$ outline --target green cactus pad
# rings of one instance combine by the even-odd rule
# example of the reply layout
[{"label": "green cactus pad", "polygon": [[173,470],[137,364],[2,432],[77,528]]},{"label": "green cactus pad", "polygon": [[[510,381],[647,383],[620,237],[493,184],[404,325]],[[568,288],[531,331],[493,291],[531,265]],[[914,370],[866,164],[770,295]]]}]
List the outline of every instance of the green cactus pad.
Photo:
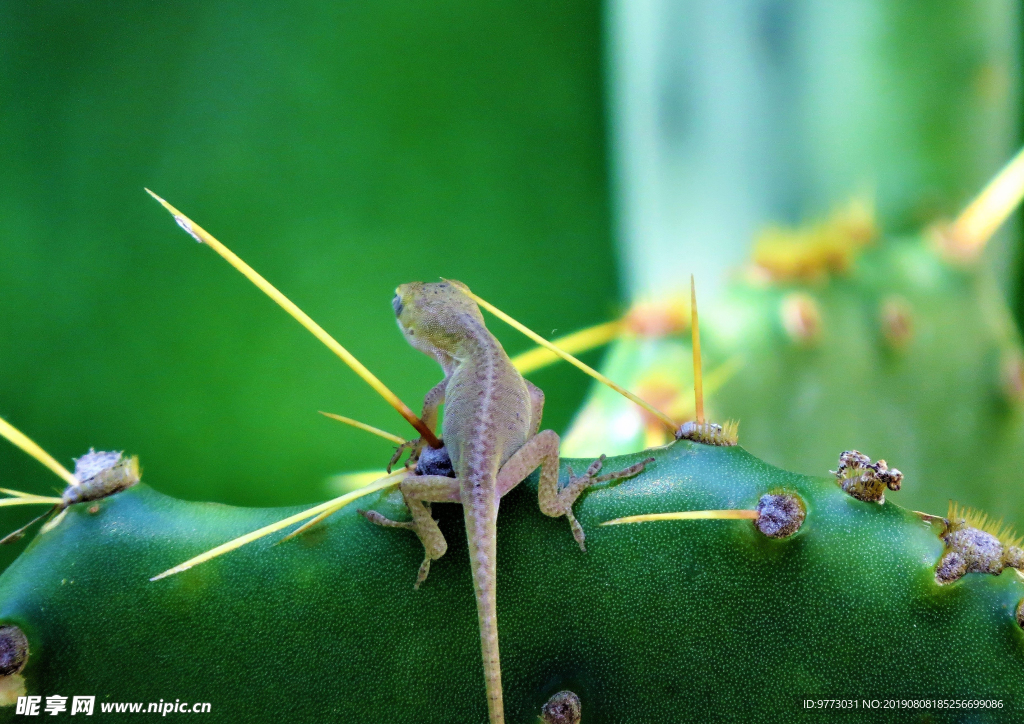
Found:
[{"label": "green cactus pad", "polygon": [[[587,533],[588,553],[580,552],[564,519],[547,518],[538,510],[534,477],[504,497],[499,519],[498,604],[507,721],[534,724],[548,699],[564,689],[578,694],[587,724],[685,721],[821,721],[824,712],[802,708],[805,699],[906,700],[1001,700],[1004,708],[971,713],[985,720],[1011,719],[1024,694],[1024,635],[1014,618],[1024,587],[1013,570],[997,576],[972,574],[944,587],[935,583],[935,567],[943,552],[941,528],[892,503],[865,503],[845,495],[831,479],[797,475],[770,466],[739,447],[712,447],[684,441],[652,451],[655,461],[637,477],[587,492],[575,509]],[[278,519],[296,509],[244,509],[174,500],[140,484],[94,505],[76,504],[56,530],[40,535],[0,579],[0,625],[17,625],[28,635],[30,654],[24,673],[29,694],[94,695],[103,702],[210,701],[204,721],[485,722],[486,712],[476,619],[461,513],[456,505],[433,506],[451,546],[419,591],[412,590],[423,549],[411,532],[373,527],[350,506],[309,534],[276,547],[271,537],[168,579],[152,582],[148,578],[214,545]],[[622,516],[669,511],[755,507],[766,492],[798,495],[807,515],[797,533],[775,540],[760,533],[751,520],[672,521],[603,527],[599,523]],[[855,711],[863,719],[960,721],[964,710]],[[405,512],[397,492],[359,501],[394,517]],[[607,461],[608,470],[637,461],[629,456]]]}]

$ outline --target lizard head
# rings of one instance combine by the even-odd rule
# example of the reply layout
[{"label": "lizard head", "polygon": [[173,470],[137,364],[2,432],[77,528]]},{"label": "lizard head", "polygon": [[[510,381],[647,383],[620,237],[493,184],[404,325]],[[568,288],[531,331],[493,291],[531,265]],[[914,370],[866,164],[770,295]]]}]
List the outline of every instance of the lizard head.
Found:
[{"label": "lizard head", "polygon": [[399,327],[412,346],[438,359],[443,364],[454,357],[470,326],[484,324],[483,317],[475,301],[462,292],[469,288],[460,282],[447,280],[435,283],[416,282],[400,285],[392,302]]}]

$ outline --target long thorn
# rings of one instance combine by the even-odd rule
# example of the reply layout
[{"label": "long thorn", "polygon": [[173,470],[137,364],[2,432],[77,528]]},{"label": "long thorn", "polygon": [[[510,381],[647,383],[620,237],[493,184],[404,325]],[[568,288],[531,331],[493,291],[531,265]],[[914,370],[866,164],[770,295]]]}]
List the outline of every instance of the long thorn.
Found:
[{"label": "long thorn", "polygon": [[[621,319],[589,327],[553,340],[552,344],[570,354],[577,354],[589,351],[606,344],[619,337],[623,331],[625,326]],[[559,356],[542,345],[512,357],[511,362],[521,374],[525,375],[548,366],[559,360]]]},{"label": "long thorn", "polygon": [[287,535],[278,542],[279,544],[291,539],[303,533],[335,513],[347,504],[347,502],[343,503],[339,502],[320,513],[318,515]]},{"label": "long thorn", "polygon": [[398,436],[367,424],[353,419],[332,413],[321,411],[317,411],[322,415],[331,419],[336,420],[351,426],[365,431],[398,444],[403,444],[407,441]]},{"label": "long thorn", "polygon": [[671,418],[631,392],[623,388],[608,378],[534,332],[511,317],[464,287],[464,292],[481,306],[528,337],[600,382],[610,387],[648,411],[673,430],[677,428],[676,424]]},{"label": "long thorn", "polygon": [[[15,497],[24,498],[32,498],[47,497],[36,494],[26,493],[25,492],[12,489],[0,488],[0,493],[1,493]],[[60,500],[57,498],[52,498],[52,500]]]},{"label": "long thorn", "polygon": [[[703,377],[703,389],[711,395],[724,386],[743,366],[743,362],[739,356],[733,356],[718,366],[710,370],[708,374]],[[689,419],[695,412],[691,404],[682,398],[679,403],[679,407],[673,410],[677,418],[684,421]]]},{"label": "long thorn", "polygon": [[0,499],[0,507],[6,506],[29,505],[41,504],[50,505],[62,504],[63,500],[57,497],[40,496],[23,493],[16,491],[11,491],[4,489],[0,489],[0,492],[3,492],[14,495],[15,497]]},{"label": "long thorn", "polygon": [[755,520],[760,516],[756,510],[736,509],[720,510],[687,511],[638,515],[619,518],[601,523],[602,526],[657,521],[676,520],[713,519],[750,519]]},{"label": "long thorn", "polygon": [[179,225],[194,238],[210,247],[272,299],[333,352],[376,391],[418,431],[431,447],[440,448],[441,443],[434,434],[401,400],[346,349],[274,286],[220,242],[166,201],[148,189],[144,189],[171,213]]},{"label": "long thorn", "polygon": [[190,559],[151,578],[152,582],[179,573],[243,546],[251,542],[301,521],[305,520],[331,508],[342,506],[379,490],[397,485],[406,473],[404,470],[384,477],[375,483],[321,504],[234,539]]},{"label": "long thorn", "polygon": [[955,250],[966,256],[979,253],[996,231],[1024,198],[1024,148],[985,186],[981,192],[961,213],[946,232],[948,241]]},{"label": "long thorn", "polygon": [[79,485],[78,479],[69,471],[29,438],[2,418],[0,418],[0,434],[16,446],[41,463],[70,485],[75,486]]},{"label": "long thorn", "polygon": [[379,479],[388,474],[386,470],[381,469],[379,470],[372,470],[337,474],[328,479],[327,485],[328,489],[336,493],[347,493],[364,487],[375,482]]},{"label": "long thorn", "polygon": [[702,372],[699,329],[694,277],[691,273],[691,334],[693,353],[694,390],[695,400],[695,413],[696,421],[700,426],[705,422],[704,415]]}]

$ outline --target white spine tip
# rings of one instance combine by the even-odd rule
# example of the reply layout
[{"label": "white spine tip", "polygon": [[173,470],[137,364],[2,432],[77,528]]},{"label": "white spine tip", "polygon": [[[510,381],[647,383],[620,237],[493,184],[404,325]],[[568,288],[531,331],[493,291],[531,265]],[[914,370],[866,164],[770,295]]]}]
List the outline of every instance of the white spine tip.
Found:
[{"label": "white spine tip", "polygon": [[202,244],[203,240],[195,233],[189,220],[176,214],[174,217],[177,224],[192,237],[193,237],[196,242]]}]

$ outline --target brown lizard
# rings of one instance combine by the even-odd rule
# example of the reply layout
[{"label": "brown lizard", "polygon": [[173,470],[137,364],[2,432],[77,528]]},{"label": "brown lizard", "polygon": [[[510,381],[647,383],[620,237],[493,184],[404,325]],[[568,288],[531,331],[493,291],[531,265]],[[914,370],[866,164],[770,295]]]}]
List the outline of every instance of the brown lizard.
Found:
[{"label": "brown lizard", "polygon": [[[598,478],[604,456],[594,461],[582,477],[570,473],[568,486],[558,489],[559,437],[553,430],[539,431],[545,394],[520,375],[495,337],[487,329],[477,304],[464,293],[469,289],[456,281],[412,283],[399,286],[393,304],[399,325],[410,344],[440,362],[445,378],[426,395],[421,418],[432,431],[436,427],[439,405],[445,404],[442,438],[455,478],[442,474],[408,475],[399,486],[412,517],[412,522],[394,522],[374,511],[360,511],[366,518],[380,525],[414,530],[425,548],[425,557],[417,575],[416,588],[427,578],[431,562],[445,554],[448,544],[431,514],[430,503],[462,503],[477,607],[490,724],[503,724],[504,717],[496,610],[496,519],[500,498],[540,466],[539,505],[544,515],[567,517],[574,537],[585,552],[584,532],[572,512],[573,502],[591,484],[636,475],[652,458]],[[425,453],[418,470],[429,473],[445,468],[437,462],[439,451]],[[414,461],[424,444],[419,440],[413,452]],[[422,464],[428,456],[436,459],[429,465]]]}]

